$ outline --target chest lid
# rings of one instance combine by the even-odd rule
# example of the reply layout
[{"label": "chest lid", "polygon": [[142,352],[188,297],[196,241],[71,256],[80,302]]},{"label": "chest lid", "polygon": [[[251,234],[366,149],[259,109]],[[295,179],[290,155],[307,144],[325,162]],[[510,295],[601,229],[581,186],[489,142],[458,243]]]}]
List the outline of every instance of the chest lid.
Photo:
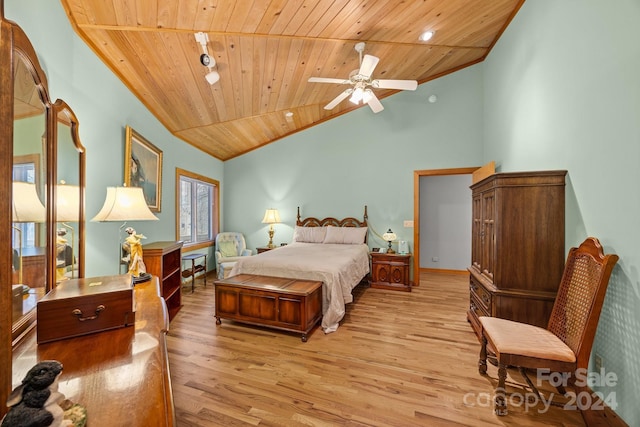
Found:
[{"label": "chest lid", "polygon": [[67,280],[60,283],[52,290],[45,295],[38,303],[45,303],[48,301],[77,298],[85,298],[90,296],[116,292],[129,293],[133,294],[133,282],[131,274],[122,274],[124,275],[101,276],[97,277],[73,279]]}]

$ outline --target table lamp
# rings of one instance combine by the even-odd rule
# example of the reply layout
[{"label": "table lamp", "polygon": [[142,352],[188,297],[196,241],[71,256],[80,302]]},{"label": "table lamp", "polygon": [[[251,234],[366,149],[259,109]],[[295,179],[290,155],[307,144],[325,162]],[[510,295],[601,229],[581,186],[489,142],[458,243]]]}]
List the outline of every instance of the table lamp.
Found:
[{"label": "table lamp", "polygon": [[269,238],[268,248],[274,248],[273,240],[274,232],[273,224],[282,222],[280,220],[279,213],[277,209],[270,208],[266,210],[263,220],[262,218],[262,222],[271,225],[268,232]]},{"label": "table lamp", "polygon": [[388,242],[388,247],[386,253],[392,254],[396,252],[392,249],[392,241],[394,241],[397,237],[395,233],[389,228],[388,231],[383,234],[383,239]]},{"label": "table lamp", "polygon": [[[123,229],[128,221],[159,220],[150,210],[147,204],[141,187],[108,187],[104,204],[102,208],[98,213],[91,221],[105,222],[122,221],[123,223],[120,227],[118,237],[118,253],[119,267],[122,260],[122,251],[123,245],[120,240]],[[150,279],[150,275],[146,272],[142,258],[142,250],[140,244],[139,253],[139,260],[134,260],[134,256],[130,256],[128,262],[129,268],[129,272],[132,273],[134,283],[139,283]],[[133,274],[132,271],[138,271],[138,274]],[[137,261],[137,267],[132,264]]]},{"label": "table lamp", "polygon": [[[35,184],[26,182],[12,182],[12,223],[44,223],[46,214],[45,208],[38,195],[36,189]],[[22,257],[23,243],[23,229],[14,225],[12,228],[18,232],[19,248],[18,258],[19,264],[19,271],[18,280],[20,285],[22,285],[23,275]]]},{"label": "table lamp", "polygon": [[[75,229],[68,223],[78,222],[80,213],[80,190],[79,186],[73,185],[68,185],[62,180],[61,184],[56,187],[56,221],[60,223],[63,227],[71,232],[71,278],[75,278]],[[59,237],[63,233],[58,232]],[[65,264],[62,268],[67,268]]]}]

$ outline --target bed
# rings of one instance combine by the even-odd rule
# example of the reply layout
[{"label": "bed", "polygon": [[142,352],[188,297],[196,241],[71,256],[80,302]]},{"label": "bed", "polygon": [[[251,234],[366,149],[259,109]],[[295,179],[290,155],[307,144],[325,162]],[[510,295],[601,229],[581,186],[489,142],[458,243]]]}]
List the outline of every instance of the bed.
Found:
[{"label": "bed", "polygon": [[297,219],[292,243],[238,261],[231,270],[230,277],[240,274],[249,274],[297,279],[319,280],[323,282],[322,289],[322,328],[325,333],[335,332],[345,313],[345,306],[353,301],[352,290],[367,277],[370,270],[369,263],[369,249],[366,243],[368,230],[367,223],[367,209],[365,205],[363,221],[350,217],[339,219],[331,217],[321,219],[310,217],[302,219],[298,208]]}]

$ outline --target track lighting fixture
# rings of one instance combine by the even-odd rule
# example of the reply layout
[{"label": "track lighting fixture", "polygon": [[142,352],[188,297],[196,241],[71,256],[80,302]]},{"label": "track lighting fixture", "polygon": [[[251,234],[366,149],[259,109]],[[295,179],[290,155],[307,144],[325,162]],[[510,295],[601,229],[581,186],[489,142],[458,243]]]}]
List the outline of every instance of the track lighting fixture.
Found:
[{"label": "track lighting fixture", "polygon": [[209,72],[204,76],[209,84],[212,85],[219,81],[220,77],[218,71],[214,69],[216,65],[215,59],[208,54],[207,45],[209,41],[207,34],[203,32],[195,33],[195,38],[197,42],[201,45],[203,52],[200,56],[200,63],[209,69]]},{"label": "track lighting fixture", "polygon": [[205,77],[209,84],[212,85],[216,83],[219,79],[220,78],[219,73],[215,70],[213,70],[211,71],[205,75]]}]

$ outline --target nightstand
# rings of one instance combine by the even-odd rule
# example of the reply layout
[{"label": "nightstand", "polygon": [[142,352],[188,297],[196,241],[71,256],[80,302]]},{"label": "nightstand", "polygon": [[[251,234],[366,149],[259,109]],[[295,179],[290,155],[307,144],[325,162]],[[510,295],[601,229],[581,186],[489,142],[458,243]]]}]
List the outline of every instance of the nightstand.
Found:
[{"label": "nightstand", "polygon": [[259,247],[257,248],[256,249],[258,254],[269,251],[270,250],[275,248],[263,247]]},{"label": "nightstand", "polygon": [[411,254],[389,254],[385,253],[371,252],[371,279],[370,286],[374,288],[398,290],[411,292],[410,271],[410,264]]}]

